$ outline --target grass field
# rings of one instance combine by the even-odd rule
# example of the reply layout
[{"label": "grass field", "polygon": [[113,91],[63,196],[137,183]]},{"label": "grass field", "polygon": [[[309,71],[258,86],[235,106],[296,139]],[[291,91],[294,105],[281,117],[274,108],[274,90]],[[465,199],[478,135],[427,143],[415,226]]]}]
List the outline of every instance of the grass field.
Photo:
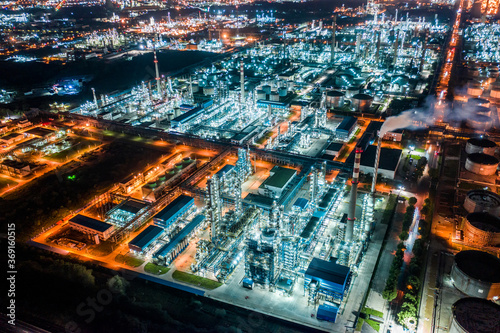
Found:
[{"label": "grass field", "polygon": [[152,263],[147,263],[144,268],[144,271],[151,274],[160,275],[167,273],[169,270],[169,268],[164,266],[159,265]]},{"label": "grass field", "polygon": [[1,177],[0,178],[0,191],[4,190],[5,188],[9,186],[13,186],[17,185],[17,182],[13,181],[13,180]]},{"label": "grass field", "polygon": [[222,283],[201,277],[191,274],[176,270],[172,275],[173,278],[179,281],[183,282],[211,290],[221,286],[223,284]]},{"label": "grass field", "polygon": [[144,260],[136,258],[131,256],[118,254],[115,258],[115,261],[133,267],[137,267],[143,264],[144,262]]},{"label": "grass field", "polygon": [[366,315],[365,319],[359,318],[358,321],[356,329],[360,331],[363,324],[363,322],[365,322],[378,332],[380,329],[380,323],[376,321],[368,319],[366,318],[369,318],[369,315],[374,315],[383,318],[383,313],[379,311],[365,307],[361,312],[361,313]]}]

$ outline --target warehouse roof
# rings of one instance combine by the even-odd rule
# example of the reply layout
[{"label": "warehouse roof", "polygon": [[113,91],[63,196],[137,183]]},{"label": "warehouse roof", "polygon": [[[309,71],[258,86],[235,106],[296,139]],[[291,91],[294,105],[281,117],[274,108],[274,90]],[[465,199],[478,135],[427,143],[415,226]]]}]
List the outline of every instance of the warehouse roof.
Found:
[{"label": "warehouse roof", "polygon": [[25,131],[25,133],[29,133],[28,134],[40,137],[45,137],[45,136],[53,134],[55,131],[53,130],[41,127],[38,127]]},{"label": "warehouse roof", "polygon": [[136,214],[143,209],[146,205],[144,202],[134,199],[130,198],[123,202],[118,209],[129,212],[133,214]]},{"label": "warehouse roof", "polygon": [[333,188],[330,188],[326,194],[323,197],[320,202],[318,206],[322,209],[326,209],[332,200],[334,196],[337,192],[337,189]]},{"label": "warehouse roof", "polygon": [[[379,163],[379,169],[386,170],[395,171],[400,160],[402,154],[402,150],[398,149],[385,148],[381,148]],[[377,147],[373,145],[371,145],[362,153],[360,163],[363,166],[370,167],[374,167]]]},{"label": "warehouse roof", "polygon": [[165,230],[162,228],[157,226],[151,225],[150,225],[133,239],[134,240],[130,241],[129,246],[134,246],[143,249],[150,245],[154,240],[160,236],[160,234]]},{"label": "warehouse roof", "polygon": [[171,252],[172,250],[176,248],[179,243],[187,236],[205,219],[205,215],[198,215],[190,222],[178,233],[173,237],[169,243],[163,246],[155,253],[155,257],[160,256],[164,256]]},{"label": "warehouse roof", "polygon": [[347,131],[351,130],[354,125],[356,124],[357,120],[356,118],[351,116],[346,116],[348,117],[344,117],[344,118],[341,123],[340,123],[336,129],[336,131]]},{"label": "warehouse roof", "polygon": [[342,148],[344,145],[344,143],[340,142],[333,142],[331,143],[330,143],[326,150],[336,151],[339,152]]},{"label": "warehouse roof", "polygon": [[168,205],[155,215],[154,218],[159,219],[164,221],[168,221],[175,214],[185,206],[188,205],[193,202],[194,204],[194,200],[192,197],[185,195],[180,195]]},{"label": "warehouse roof", "polygon": [[261,185],[261,187],[268,186],[280,188],[284,187],[296,173],[296,170],[283,167],[277,167],[279,168],[274,167],[275,172],[272,176],[268,177]]},{"label": "warehouse roof", "polygon": [[84,227],[89,228],[95,230],[99,232],[104,232],[111,228],[113,228],[113,225],[96,219],[79,214],[70,219],[69,222],[72,223],[80,225]]},{"label": "warehouse roof", "polygon": [[341,285],[345,285],[349,276],[350,272],[349,267],[337,264],[336,263],[323,260],[314,257],[306,271],[304,275],[309,275],[313,279],[315,277],[320,279],[324,281],[330,282]]}]

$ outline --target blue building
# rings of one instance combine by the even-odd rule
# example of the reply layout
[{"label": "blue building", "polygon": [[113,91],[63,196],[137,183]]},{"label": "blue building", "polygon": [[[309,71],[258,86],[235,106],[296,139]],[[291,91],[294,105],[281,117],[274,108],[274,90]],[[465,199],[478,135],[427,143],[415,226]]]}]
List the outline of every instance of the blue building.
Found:
[{"label": "blue building", "polygon": [[154,257],[164,261],[167,266],[189,245],[189,241],[191,237],[197,228],[202,222],[206,217],[203,215],[198,215],[172,238],[170,242],[161,247],[154,255]]},{"label": "blue building", "polygon": [[330,321],[335,323],[339,308],[334,305],[330,303],[325,303],[320,305],[319,306],[317,312],[316,318],[319,320]]},{"label": "blue building", "polygon": [[351,134],[357,123],[357,119],[356,118],[351,116],[346,116],[338,126],[335,131],[336,136],[341,139],[346,140]]},{"label": "blue building", "polygon": [[184,195],[180,195],[168,205],[155,215],[153,216],[153,220],[156,225],[161,227],[167,229],[181,216],[187,212],[190,208],[194,206],[194,198]]},{"label": "blue building", "polygon": [[351,272],[349,267],[337,264],[332,262],[314,258],[309,265],[305,273],[304,280],[304,290],[309,293],[309,300],[313,302],[317,301],[319,299],[324,299],[327,301],[342,301],[344,294],[348,288],[351,277]]},{"label": "blue building", "polygon": [[129,248],[134,251],[141,252],[154,242],[154,241],[160,237],[164,230],[164,229],[158,226],[150,225],[133,239],[133,240],[129,242]]}]

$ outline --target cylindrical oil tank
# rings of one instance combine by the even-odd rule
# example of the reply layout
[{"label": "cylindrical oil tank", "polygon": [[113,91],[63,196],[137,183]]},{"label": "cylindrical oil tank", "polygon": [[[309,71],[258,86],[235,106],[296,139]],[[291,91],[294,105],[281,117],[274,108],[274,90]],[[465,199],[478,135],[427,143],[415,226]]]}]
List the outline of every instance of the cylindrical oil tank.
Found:
[{"label": "cylindrical oil tank", "polygon": [[491,155],[494,155],[495,152],[497,147],[496,143],[488,139],[484,138],[472,138],[467,141],[466,145],[465,150],[467,154],[480,153]]},{"label": "cylindrical oil tank", "polygon": [[277,91],[279,96],[281,97],[285,97],[287,94],[287,88],[283,86],[281,87],[279,87]]},{"label": "cylindrical oil tank", "polygon": [[210,95],[210,96],[215,94],[215,87],[213,86],[207,86],[203,88],[203,93],[206,95]]},{"label": "cylindrical oil tank", "polygon": [[485,212],[476,212],[468,214],[464,219],[463,228],[464,243],[473,244],[476,246],[498,246],[500,243],[500,218],[489,213]]},{"label": "cylindrical oil tank", "polygon": [[259,100],[265,100],[266,98],[266,92],[264,90],[260,89],[256,91],[256,98]]},{"label": "cylindrical oil tank", "polygon": [[500,259],[486,252],[473,250],[467,250],[456,253],[450,275],[454,285],[457,289],[468,296],[489,299],[496,297],[500,297]]},{"label": "cylindrical oil tank", "polygon": [[264,85],[260,88],[264,91],[265,91],[266,94],[271,94],[271,86],[266,84],[267,85]]},{"label": "cylindrical oil tank", "polygon": [[465,165],[465,169],[469,171],[479,175],[489,176],[495,174],[499,163],[498,159],[493,156],[481,153],[475,153],[468,155]]},{"label": "cylindrical oil tank", "polygon": [[207,81],[213,82],[217,80],[217,74],[215,73],[211,73],[207,75]]},{"label": "cylindrical oil tank", "polygon": [[468,213],[479,212],[486,212],[496,216],[500,216],[500,196],[493,192],[485,190],[472,190],[468,192],[466,196],[463,204],[464,208]]},{"label": "cylindrical oil tank", "polygon": [[468,71],[469,76],[475,77],[479,76],[480,72],[480,69],[478,68],[479,67],[473,66],[469,68]]},{"label": "cylindrical oil tank", "polygon": [[199,85],[197,84],[192,84],[192,92],[195,93],[199,92]]},{"label": "cylindrical oil tank", "polygon": [[334,90],[332,91],[328,91],[326,94],[326,106],[329,108],[335,108],[342,107],[344,104],[344,98],[345,94],[343,92]]},{"label": "cylindrical oil tank", "polygon": [[498,99],[500,99],[500,86],[496,85],[494,86],[492,86],[490,93],[490,97]]},{"label": "cylindrical oil tank", "polygon": [[483,91],[481,85],[475,82],[469,82],[467,86],[467,94],[472,97],[476,97],[476,98],[482,95]]},{"label": "cylindrical oil tank", "polygon": [[461,298],[452,305],[452,321],[449,329],[449,333],[496,333],[500,332],[500,306],[494,302],[479,298],[468,297],[466,298]]},{"label": "cylindrical oil tank", "polygon": [[468,104],[474,106],[479,106],[490,107],[490,103],[487,99],[481,98],[471,98],[468,100]]},{"label": "cylindrical oil tank", "polygon": [[490,117],[491,115],[491,109],[483,106],[476,106],[474,110],[476,113],[477,114]]},{"label": "cylindrical oil tank", "polygon": [[493,125],[492,120],[490,117],[482,115],[477,114],[475,115],[471,115],[471,117],[466,120],[466,123],[468,127],[476,129],[476,130],[485,131],[489,130],[492,126]]},{"label": "cylindrical oil tank", "polygon": [[287,82],[287,86],[289,90],[293,89],[293,88],[295,84],[296,83],[292,80],[288,80]]},{"label": "cylindrical oil tank", "polygon": [[373,97],[367,94],[357,94],[352,97],[352,105],[355,111],[360,112],[367,112],[369,111],[373,101]]},{"label": "cylindrical oil tank", "polygon": [[280,97],[278,93],[274,92],[273,91],[270,95],[270,101],[279,101],[280,99]]},{"label": "cylindrical oil tank", "polygon": [[351,86],[346,89],[346,96],[347,98],[351,98],[355,95],[359,93],[359,87],[357,87]]}]

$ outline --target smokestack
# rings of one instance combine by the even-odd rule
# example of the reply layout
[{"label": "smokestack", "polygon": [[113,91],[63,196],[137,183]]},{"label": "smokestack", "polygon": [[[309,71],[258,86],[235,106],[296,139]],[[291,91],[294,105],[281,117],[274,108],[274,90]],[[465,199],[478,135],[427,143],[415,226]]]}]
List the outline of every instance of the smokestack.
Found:
[{"label": "smokestack", "polygon": [[380,155],[382,139],[382,135],[380,135],[378,139],[378,141],[375,158],[374,165],[374,170],[372,184],[371,189],[371,193],[374,194],[375,194],[375,190],[377,179],[378,174],[378,170]]},{"label": "smokestack", "polygon": [[350,196],[350,201],[348,215],[348,219],[345,234],[345,241],[352,241],[353,235],[354,222],[356,218],[355,215],[357,194],[358,180],[359,175],[360,161],[362,150],[362,148],[358,146],[355,150],[355,160],[354,164],[352,182]]},{"label": "smokestack", "polygon": [[331,54],[331,59],[330,61],[332,65],[334,62],[335,56],[336,32],[336,17],[334,14],[333,18],[332,27],[332,35]]},{"label": "smokestack", "polygon": [[156,52],[156,47],[154,50],[154,60],[156,79],[157,91],[161,98],[162,95],[160,78],[159,73],[158,62]]},{"label": "smokestack", "polygon": [[243,58],[241,58],[240,61],[240,102],[240,106],[242,104],[244,96],[245,91],[245,87],[244,85],[245,81],[244,80],[244,65]]},{"label": "smokestack", "polygon": [[379,31],[377,31],[377,40],[376,47],[375,60],[375,64],[378,65],[379,61],[379,57],[381,42],[381,32]]}]

